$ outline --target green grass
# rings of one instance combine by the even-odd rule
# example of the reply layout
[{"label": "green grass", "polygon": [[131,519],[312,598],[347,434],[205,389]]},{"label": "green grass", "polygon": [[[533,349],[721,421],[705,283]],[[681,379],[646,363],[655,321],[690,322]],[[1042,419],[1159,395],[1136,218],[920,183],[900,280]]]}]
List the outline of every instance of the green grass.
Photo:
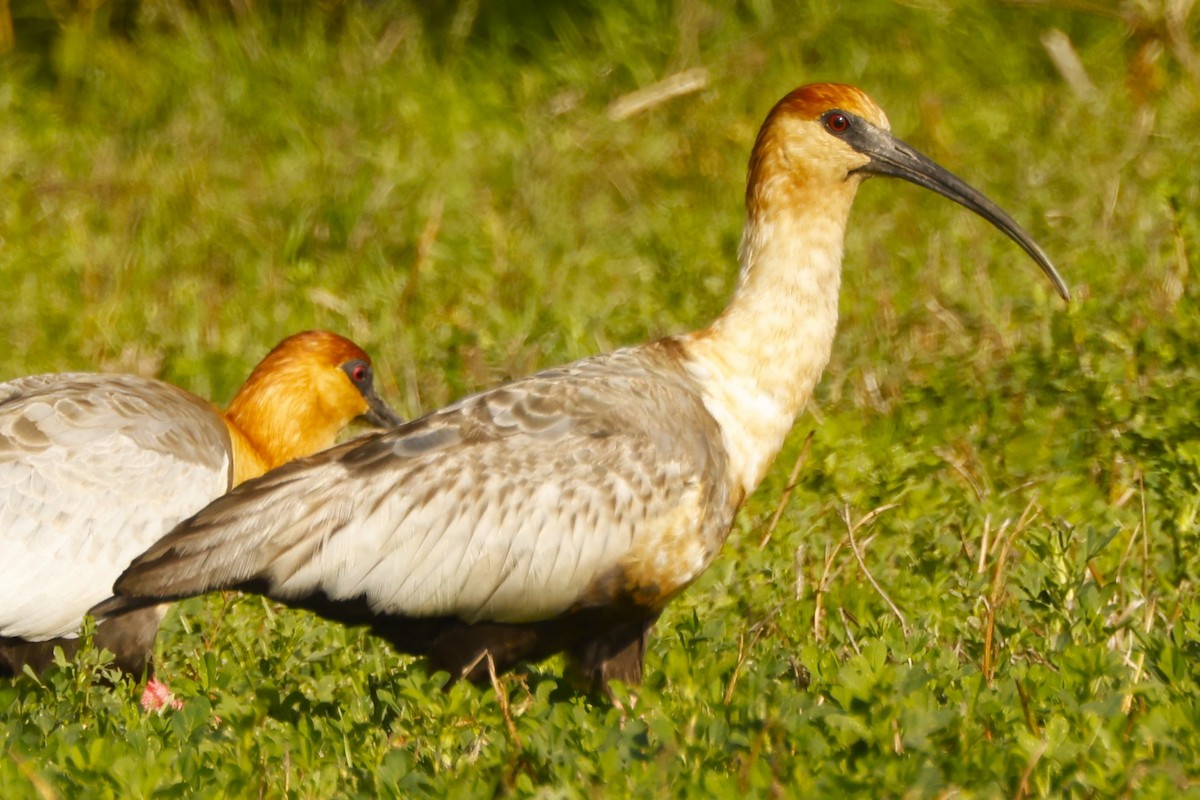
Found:
[{"label": "green grass", "polygon": [[[98,655],[0,688],[2,797],[751,796],[1153,797],[1200,794],[1200,553],[1200,295],[1193,278],[1200,249],[1200,100],[1194,19],[1172,41],[1158,3],[1123,3],[1120,14],[1089,13],[1084,3],[861,2],[812,4],[801,13],[787,3],[482,3],[326,5],[319,13],[198,14],[147,0],[128,39],[104,33],[103,18],[61,11],[52,44],[19,46],[0,67],[0,332],[3,378],[53,369],[124,370],[159,376],[223,403],[265,351],[287,333],[318,325],[349,334],[376,356],[381,387],[410,415],[543,366],[704,324],[721,309],[735,280],[745,163],[759,122],[782,93],[812,79],[861,85],[889,112],[895,131],[1007,207],[1051,253],[1077,296],[1067,309],[1015,245],[964,210],[907,184],[873,180],[861,190],[848,236],[840,337],[818,393],[712,569],[670,607],[656,630],[636,711],[628,714],[572,692],[554,660],[505,680],[512,728],[492,690],[453,687],[366,635],[248,597],[183,602],[159,636],[160,673],[186,703],[180,712],[142,714],[135,686],[97,687]],[[612,100],[694,66],[709,70],[707,87],[618,122],[605,112]],[[1054,28],[1068,34],[1095,90],[1078,95],[1056,71],[1038,37]],[[769,543],[759,548],[808,435],[813,441]],[[865,567],[903,615],[895,614],[856,561],[845,526],[887,506],[854,534]]]}]

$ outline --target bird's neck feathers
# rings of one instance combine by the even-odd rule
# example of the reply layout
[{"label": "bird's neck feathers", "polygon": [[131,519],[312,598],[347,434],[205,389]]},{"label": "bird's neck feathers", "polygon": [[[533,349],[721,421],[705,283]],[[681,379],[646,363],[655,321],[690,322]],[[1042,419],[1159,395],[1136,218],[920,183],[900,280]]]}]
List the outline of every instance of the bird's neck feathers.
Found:
[{"label": "bird's neck feathers", "polygon": [[338,379],[342,376],[326,376],[319,370],[298,367],[294,369],[274,369],[267,375],[256,371],[233,399],[225,415],[234,448],[235,481],[245,480],[296,458],[308,455],[333,446],[338,432],[359,412],[325,400],[330,393],[322,390],[321,381]]},{"label": "bird's neck feathers", "polygon": [[236,486],[247,480],[260,476],[270,469],[270,463],[245,433],[226,416],[222,417],[230,434],[233,473],[232,480],[232,486]]},{"label": "bird's neck feathers", "polygon": [[708,328],[683,337],[688,367],[703,388],[706,406],[719,423],[733,469],[733,478],[748,495],[755,489],[772,463],[798,414],[802,411],[829,360],[837,322],[844,230],[859,178],[832,183],[807,179],[788,169],[784,159],[764,157],[757,150],[751,163],[747,219],[740,252],[741,270],[735,294],[723,314]]}]

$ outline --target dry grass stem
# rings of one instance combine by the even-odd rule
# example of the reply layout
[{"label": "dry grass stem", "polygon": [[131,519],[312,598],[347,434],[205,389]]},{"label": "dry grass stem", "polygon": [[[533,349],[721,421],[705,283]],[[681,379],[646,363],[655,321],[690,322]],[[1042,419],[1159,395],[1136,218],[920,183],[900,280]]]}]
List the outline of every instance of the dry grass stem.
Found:
[{"label": "dry grass stem", "polygon": [[398,313],[402,318],[406,315],[413,299],[419,290],[419,278],[432,260],[432,252],[441,228],[444,209],[444,199],[438,195],[432,202],[428,217],[418,240],[416,255],[411,266],[398,302]]},{"label": "dry grass stem", "polygon": [[647,87],[627,94],[613,101],[606,110],[610,119],[617,121],[629,118],[676,97],[701,90],[709,84],[709,74],[707,69],[700,67],[682,71],[661,80]]},{"label": "dry grass stem", "polygon": [[[1140,535],[1142,546],[1142,570],[1140,591],[1140,600],[1144,605],[1144,630],[1149,633],[1153,624],[1156,602],[1150,599],[1149,590],[1149,544],[1148,515],[1143,472],[1139,469],[1136,474],[1137,492],[1139,497],[1141,518],[1134,530],[1119,562],[1116,580],[1122,584],[1122,600],[1125,596],[1123,578],[1124,569],[1133,552]],[[1141,651],[1135,659],[1132,654],[1136,643],[1136,637],[1130,635],[1124,659],[1125,663],[1132,669],[1131,685],[1137,684],[1142,678],[1145,660],[1145,653]],[[1121,711],[1127,715],[1133,711],[1134,694],[1131,690],[1122,697]]]},{"label": "dry grass stem", "polygon": [[991,515],[989,514],[985,517],[980,549],[977,570],[977,574],[983,574],[986,569],[986,563],[989,550],[989,542],[991,519]]},{"label": "dry grass stem", "polygon": [[[1001,601],[1005,587],[1005,567],[1011,547],[1017,536],[1027,528],[1037,516],[1038,511],[1035,500],[1031,500],[1008,536],[1004,537],[995,564],[990,589],[990,597],[984,600],[987,613],[984,642],[983,666],[982,670],[987,684],[991,687],[994,677],[994,645],[995,615]],[[1000,539],[1008,523],[1004,523],[996,537]]]},{"label": "dry grass stem", "polygon": [[[1135,662],[1131,659],[1133,647],[1136,641],[1136,637],[1130,636],[1129,647],[1125,659],[1133,666],[1133,674],[1131,678],[1131,684],[1136,684],[1141,681],[1145,662],[1145,652],[1140,652]],[[1143,584],[1143,597],[1145,601],[1143,621],[1143,631],[1149,635],[1152,629],[1157,607],[1157,600],[1147,598],[1145,592],[1146,588]],[[1132,691],[1123,696],[1121,708],[1123,713],[1127,714],[1131,713],[1134,697]],[[1143,516],[1142,526],[1145,530],[1145,510],[1144,487],[1142,504]]]},{"label": "dry grass stem", "polygon": [[[780,602],[760,620],[752,625],[745,631],[739,634],[738,654],[735,666],[723,696],[723,705],[729,705],[733,697],[734,688],[749,653],[761,637],[768,622],[782,610],[785,604]],[[751,636],[749,644],[745,643],[747,633]]]},{"label": "dry grass stem", "polygon": [[740,632],[738,639],[738,652],[736,662],[732,673],[723,696],[722,704],[727,705],[731,702],[736,682],[745,659],[745,632]]},{"label": "dry grass stem", "polygon": [[[814,628],[814,634],[819,642],[823,639],[822,621],[825,615],[824,604],[824,595],[832,581],[842,572],[842,566],[836,563],[837,554],[849,543],[849,536],[843,536],[841,540],[831,548],[827,544],[825,559],[822,574],[815,591]],[[875,538],[874,534],[863,541],[863,548],[868,547]]]},{"label": "dry grass stem", "polygon": [[804,545],[798,545],[794,554],[794,567],[796,575],[794,586],[795,599],[798,600],[802,599],[805,588],[804,565],[806,551]]},{"label": "dry grass stem", "polygon": [[[220,591],[221,607],[213,623],[207,627],[202,638],[204,650],[209,651],[214,649],[221,633],[224,623],[233,603],[239,598],[243,596],[240,592],[230,590]],[[264,598],[261,605],[270,612],[270,604]]]},{"label": "dry grass stem", "polygon": [[844,609],[840,608],[839,607],[838,612],[847,636],[852,648],[856,654],[861,654],[861,650],[857,643],[852,631],[851,626]]},{"label": "dry grass stem", "polygon": [[31,784],[41,800],[57,800],[58,796],[53,789],[28,763],[26,759],[9,749],[8,756],[22,776]]},{"label": "dry grass stem", "polygon": [[867,514],[856,525],[852,521],[849,507],[845,506],[843,518],[847,527],[847,535],[855,558],[867,579],[890,608],[901,624],[903,632],[906,637],[912,633],[906,619],[899,609],[869,571],[862,556],[862,551],[855,538],[855,530],[871,523],[884,512],[896,508],[898,504],[886,504],[875,509]]},{"label": "dry grass stem", "polygon": [[1017,790],[1014,796],[1014,800],[1021,800],[1029,795],[1029,787],[1028,782],[1034,770],[1048,747],[1048,741],[1042,740],[1039,745],[1021,776]]},{"label": "dry grass stem", "polygon": [[1123,552],[1117,568],[1116,582],[1123,583],[1123,575],[1125,566],[1129,559],[1139,538],[1142,528],[1140,521],[1134,528]]},{"label": "dry grass stem", "polygon": [[10,0],[0,0],[0,53],[6,53],[12,49],[15,43],[14,31],[10,4]]},{"label": "dry grass stem", "polygon": [[1031,709],[1029,696],[1027,691],[1020,679],[1014,676],[1014,683],[1022,708],[1024,718],[1028,731],[1035,736],[1040,736],[1041,732],[1040,728],[1033,717]]},{"label": "dry grass stem", "polygon": [[1056,69],[1073,92],[1082,100],[1091,101],[1097,96],[1096,88],[1088,75],[1085,67],[1067,34],[1059,29],[1051,29],[1042,34],[1040,41]]},{"label": "dry grass stem", "polygon": [[764,548],[771,538],[791,497],[798,480],[798,475],[806,460],[815,434],[811,431],[807,436],[796,459],[788,479],[787,485],[782,493],[766,530],[760,540],[759,549]]},{"label": "dry grass stem", "polygon": [[1142,597],[1149,598],[1150,572],[1150,564],[1148,518],[1143,472],[1139,471],[1137,477],[1141,502],[1141,522],[1143,547],[1142,582]]},{"label": "dry grass stem", "polygon": [[493,658],[489,652],[485,651],[485,656],[489,677],[496,696],[510,737],[515,745],[519,748],[523,746],[522,741],[511,715],[508,694],[498,678]]},{"label": "dry grass stem", "polygon": [[934,453],[938,456],[960,475],[967,484],[978,501],[982,502],[986,494],[983,486],[967,467],[966,459],[959,456],[947,448],[935,448]]},{"label": "dry grass stem", "polygon": [[824,595],[834,574],[833,567],[837,554],[848,540],[844,537],[831,549],[827,544],[822,574],[816,585],[814,596],[815,604],[813,619],[814,640],[821,643],[824,639],[822,622],[824,615]]}]

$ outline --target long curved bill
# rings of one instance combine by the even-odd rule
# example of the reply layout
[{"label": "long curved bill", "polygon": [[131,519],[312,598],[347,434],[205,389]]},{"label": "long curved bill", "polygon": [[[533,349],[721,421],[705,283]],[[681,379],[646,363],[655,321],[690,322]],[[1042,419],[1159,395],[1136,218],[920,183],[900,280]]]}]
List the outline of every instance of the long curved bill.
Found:
[{"label": "long curved bill", "polygon": [[918,151],[881,128],[867,123],[856,125],[854,137],[847,137],[847,143],[871,159],[869,163],[855,171],[901,178],[935,192],[964,206],[990,222],[1016,242],[1029,254],[1051,281],[1059,295],[1066,301],[1071,300],[1068,287],[1040,246],[1005,212],[981,193]]},{"label": "long curved bill", "polygon": [[362,393],[368,404],[368,410],[361,415],[367,422],[376,427],[386,430],[403,424],[406,420],[397,414],[376,392],[372,387]]}]

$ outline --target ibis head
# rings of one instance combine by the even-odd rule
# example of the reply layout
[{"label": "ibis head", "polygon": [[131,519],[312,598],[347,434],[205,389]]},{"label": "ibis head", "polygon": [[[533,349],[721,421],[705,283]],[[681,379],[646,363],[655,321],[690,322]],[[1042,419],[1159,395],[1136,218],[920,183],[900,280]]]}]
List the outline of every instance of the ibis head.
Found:
[{"label": "ibis head", "polygon": [[[258,459],[240,458],[238,482],[298,457],[320,451],[333,445],[339,432],[358,416],[378,428],[390,428],[404,422],[375,391],[370,356],[349,340],[328,331],[307,331],[286,338],[263,359],[230,404],[226,413],[237,447],[242,436],[247,437]],[[254,460],[261,460],[262,464],[250,464]]]},{"label": "ibis head", "polygon": [[795,188],[821,189],[802,198],[804,202],[814,202],[817,195],[831,201],[839,192],[829,193],[830,187],[842,186],[841,193],[851,200],[858,185],[867,177],[878,175],[901,178],[953,200],[986,219],[1021,246],[1048,277],[1063,300],[1069,300],[1069,289],[1044,251],[1018,223],[987,197],[911,146],[892,135],[886,115],[865,93],[853,86],[838,84],[811,84],[792,91],[775,106],[762,127],[751,161],[747,200],[751,210],[777,202],[796,202]]}]

